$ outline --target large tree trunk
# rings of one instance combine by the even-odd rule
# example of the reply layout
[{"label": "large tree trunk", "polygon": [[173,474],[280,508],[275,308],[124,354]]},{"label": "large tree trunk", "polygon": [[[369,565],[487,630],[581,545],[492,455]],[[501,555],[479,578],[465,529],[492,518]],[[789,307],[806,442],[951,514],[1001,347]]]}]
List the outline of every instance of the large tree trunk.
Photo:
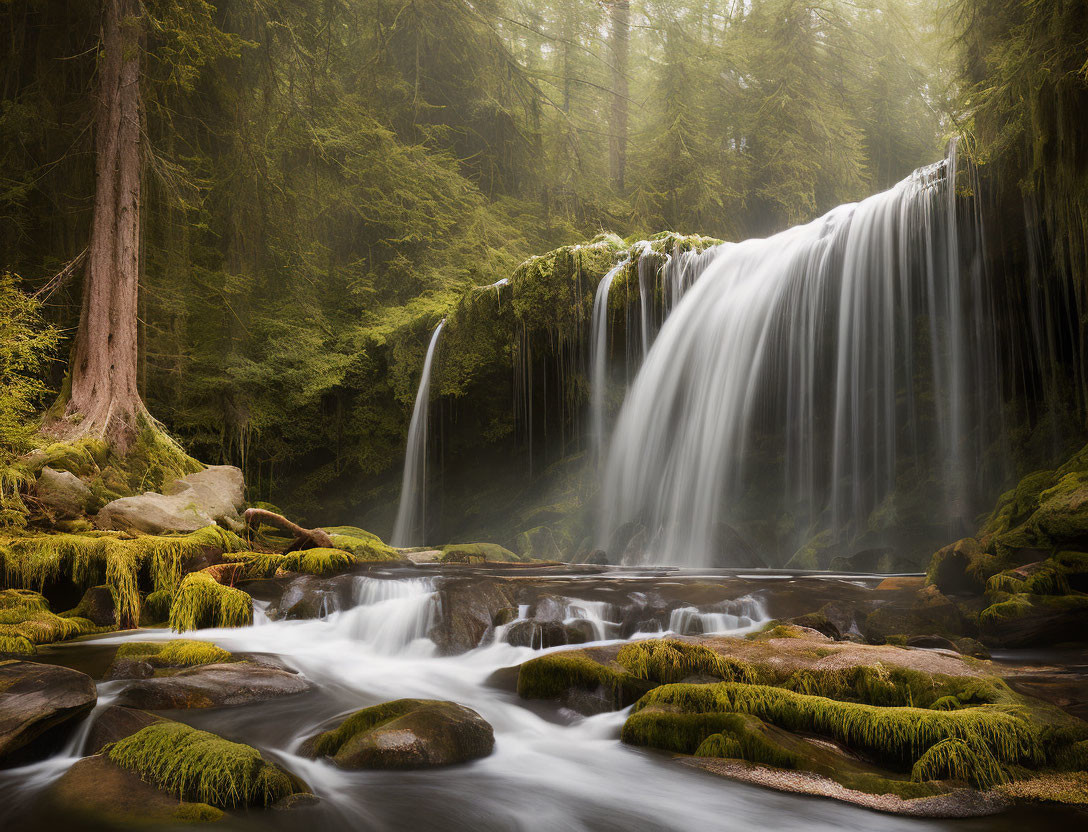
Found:
[{"label": "large tree trunk", "polygon": [[628,129],[628,103],[629,93],[627,80],[630,26],[630,0],[608,0],[610,11],[610,47],[612,63],[612,96],[610,130],[610,173],[613,186],[619,192],[624,191]]},{"label": "large tree trunk", "polygon": [[127,451],[146,412],[137,388],[137,309],[139,270],[142,107],[139,80],[143,33],[139,0],[103,0],[97,107],[95,126],[96,188],[90,240],[83,288],[82,307],[70,370],[71,389],[64,420],[56,432],[69,437],[88,435],[103,437],[119,452]]}]

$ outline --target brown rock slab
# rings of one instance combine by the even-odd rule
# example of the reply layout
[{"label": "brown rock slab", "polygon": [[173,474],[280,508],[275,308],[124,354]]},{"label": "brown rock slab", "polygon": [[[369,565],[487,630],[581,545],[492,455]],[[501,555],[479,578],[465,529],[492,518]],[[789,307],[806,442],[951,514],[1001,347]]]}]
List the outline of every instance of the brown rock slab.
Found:
[{"label": "brown rock slab", "polygon": [[310,690],[312,685],[300,675],[282,669],[245,662],[232,662],[195,667],[167,676],[135,680],[121,692],[115,704],[127,707],[147,710],[206,708],[247,704],[300,694]]},{"label": "brown rock slab", "polygon": [[21,751],[46,732],[67,722],[75,721],[91,710],[98,698],[94,682],[86,674],[64,667],[17,660],[0,661],[0,760]]}]

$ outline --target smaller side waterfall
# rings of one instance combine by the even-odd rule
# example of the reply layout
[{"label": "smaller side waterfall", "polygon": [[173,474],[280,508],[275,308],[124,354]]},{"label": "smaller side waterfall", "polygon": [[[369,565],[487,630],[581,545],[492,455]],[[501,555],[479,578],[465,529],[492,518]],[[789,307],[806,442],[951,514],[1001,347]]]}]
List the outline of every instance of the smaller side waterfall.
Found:
[{"label": "smaller side waterfall", "polygon": [[445,319],[443,319],[433,332],[426,355],[409,428],[399,505],[393,532],[390,541],[392,546],[403,547],[422,545],[425,532],[426,482],[426,463],[430,383],[433,359]]},{"label": "smaller side waterfall", "polygon": [[668,625],[668,631],[682,635],[721,635],[726,634],[737,635],[756,630],[770,620],[762,600],[749,594],[733,600],[726,601],[709,608],[701,608],[693,606],[685,606],[672,610]]},{"label": "smaller side waterfall", "polygon": [[591,440],[594,457],[598,462],[602,460],[606,446],[605,429],[605,411],[608,376],[609,330],[609,293],[612,282],[618,273],[628,264],[629,260],[625,259],[610,270],[601,280],[596,291],[592,313],[590,345],[591,389]]}]

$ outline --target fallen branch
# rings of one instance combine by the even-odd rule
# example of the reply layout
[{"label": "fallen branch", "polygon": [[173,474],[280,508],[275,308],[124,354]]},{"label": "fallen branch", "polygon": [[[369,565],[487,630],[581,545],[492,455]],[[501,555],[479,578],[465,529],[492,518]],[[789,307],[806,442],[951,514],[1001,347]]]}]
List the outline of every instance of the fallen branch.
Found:
[{"label": "fallen branch", "polygon": [[301,550],[317,548],[336,548],[328,534],[323,529],[306,529],[291,521],[279,514],[264,509],[250,508],[244,512],[243,516],[247,538],[263,524],[269,525],[291,534],[294,538],[293,542],[284,550],[283,554]]}]

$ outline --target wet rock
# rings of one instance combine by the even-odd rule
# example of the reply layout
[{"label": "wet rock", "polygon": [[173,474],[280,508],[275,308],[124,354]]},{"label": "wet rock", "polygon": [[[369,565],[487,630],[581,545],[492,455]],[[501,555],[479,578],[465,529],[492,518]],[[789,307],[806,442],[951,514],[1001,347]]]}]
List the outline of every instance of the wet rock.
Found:
[{"label": "wet rock", "polygon": [[277,802],[271,807],[276,810],[294,810],[312,807],[316,806],[320,804],[320,799],[312,793],[308,792],[302,792],[286,796]]},{"label": "wet rock", "polygon": [[562,645],[586,643],[592,636],[592,628],[589,622],[573,622],[570,626],[554,621],[546,621],[526,620],[517,622],[507,630],[505,641],[514,646],[531,647],[537,649],[543,649]]},{"label": "wet rock", "polygon": [[114,500],[101,509],[95,519],[96,525],[103,529],[131,530],[154,534],[173,532],[191,532],[220,522],[228,526],[240,524],[238,513],[244,504],[244,484],[242,472],[234,466],[210,466],[202,471],[182,477],[164,488],[164,493],[147,492],[142,495]]},{"label": "wet rock", "polygon": [[305,620],[321,618],[339,610],[352,606],[354,583],[354,575],[340,575],[333,577],[322,577],[310,575],[300,575],[289,580],[283,588],[282,593],[269,609],[268,614],[272,619]]},{"label": "wet rock", "polygon": [[298,674],[271,667],[261,666],[246,661],[200,666],[171,675],[134,681],[119,694],[116,705],[153,710],[170,709],[205,708],[247,704],[299,694],[311,689],[312,685]]},{"label": "wet rock", "polygon": [[131,735],[149,725],[162,721],[160,717],[141,710],[115,705],[111,705],[96,713],[93,724],[88,735],[84,754],[98,754],[106,744],[112,743]]},{"label": "wet rock", "polygon": [[816,631],[833,640],[842,640],[843,636],[839,629],[825,614],[817,612],[807,614],[789,619],[785,623]]},{"label": "wet rock", "polygon": [[453,702],[434,700],[402,699],[358,711],[334,729],[307,740],[301,751],[305,756],[330,758],[340,767],[350,769],[414,769],[457,764],[489,755],[494,747],[493,728],[477,712]]},{"label": "wet rock", "polygon": [[66,615],[89,619],[97,627],[113,626],[117,623],[115,602],[109,587],[103,585],[89,588],[84,594],[78,605]]},{"label": "wet rock", "polygon": [[0,662],[0,762],[18,753],[22,755],[29,744],[62,725],[73,722],[91,710],[97,700],[96,688],[90,676],[65,667],[15,660]]},{"label": "wet rock", "polygon": [[104,677],[109,680],[146,679],[154,675],[155,669],[149,662],[142,658],[136,657],[120,657],[113,660]]},{"label": "wet rock", "polygon": [[975,639],[968,637],[964,637],[954,640],[955,648],[962,654],[976,658],[989,659],[991,655],[989,650],[985,646]]},{"label": "wet rock", "polygon": [[93,495],[89,487],[76,475],[67,471],[58,471],[45,465],[39,475],[36,488],[37,497],[47,512],[56,519],[73,519],[84,515],[93,500]]},{"label": "wet rock", "polygon": [[909,636],[906,640],[906,646],[925,649],[943,649],[955,652],[959,652],[954,642],[944,637],[935,635],[918,635],[916,636]]},{"label": "wet rock", "polygon": [[894,634],[935,635],[954,637],[972,634],[966,630],[974,628],[962,616],[956,604],[940,592],[936,586],[927,586],[916,594],[910,603],[904,604],[892,602],[881,606],[867,616],[861,626],[862,632],[869,641],[879,642]]},{"label": "wet rock", "polygon": [[210,822],[220,819],[224,812],[206,804],[185,803],[145,782],[136,774],[118,766],[101,754],[79,760],[47,790],[45,798],[51,813],[92,825],[98,828],[115,828],[119,826],[177,823]]},{"label": "wet rock", "polygon": [[477,647],[494,626],[493,622],[505,610],[519,607],[514,595],[514,588],[505,582],[459,578],[445,582],[440,591],[440,605],[443,612],[442,617],[431,632],[431,637],[442,654],[451,655],[462,653]]},{"label": "wet rock", "polygon": [[911,560],[898,555],[894,550],[887,548],[872,548],[857,552],[849,556],[832,558],[829,568],[833,571],[864,573],[914,572],[919,570],[919,564]]},{"label": "wet rock", "polygon": [[1004,647],[1021,647],[1085,641],[1088,633],[1088,596],[1069,595],[1065,596],[1016,596],[1013,600],[994,605],[984,610],[980,617],[980,636],[985,644]]}]

